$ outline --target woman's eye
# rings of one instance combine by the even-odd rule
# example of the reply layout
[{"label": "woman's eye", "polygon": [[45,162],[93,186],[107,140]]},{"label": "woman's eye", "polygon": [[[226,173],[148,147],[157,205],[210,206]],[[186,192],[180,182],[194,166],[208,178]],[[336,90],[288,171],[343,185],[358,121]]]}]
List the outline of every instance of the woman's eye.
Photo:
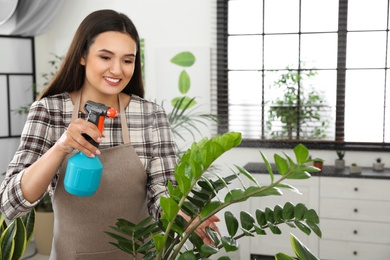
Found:
[{"label": "woman's eye", "polygon": [[111,58],[107,56],[101,56],[100,55],[101,59],[105,60],[109,60]]},{"label": "woman's eye", "polygon": [[133,60],[124,60],[125,63],[129,64],[133,63]]}]

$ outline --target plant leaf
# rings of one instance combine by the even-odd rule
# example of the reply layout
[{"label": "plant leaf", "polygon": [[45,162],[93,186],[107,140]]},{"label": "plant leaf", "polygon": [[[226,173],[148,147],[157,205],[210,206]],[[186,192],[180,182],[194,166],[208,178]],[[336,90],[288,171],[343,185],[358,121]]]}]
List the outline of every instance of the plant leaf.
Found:
[{"label": "plant leaf", "polygon": [[294,218],[294,205],[290,202],[286,202],[284,206],[283,207],[283,219],[288,220],[290,220]]},{"label": "plant leaf", "polygon": [[222,240],[222,244],[226,252],[230,252],[238,250],[238,248],[239,248],[236,240],[230,237],[223,236],[221,240]]},{"label": "plant leaf", "polygon": [[304,164],[307,160],[309,156],[309,152],[307,148],[302,144],[297,144],[299,145],[295,146],[294,151],[296,158],[298,164]]},{"label": "plant leaf", "polygon": [[195,260],[197,259],[193,251],[187,251],[183,253],[179,256],[178,260]]},{"label": "plant leaf", "polygon": [[232,212],[228,211],[226,211],[224,215],[227,228],[228,232],[231,237],[234,237],[236,234],[239,226],[238,221],[235,216],[234,216]]},{"label": "plant leaf", "polygon": [[185,94],[189,91],[191,83],[190,77],[186,71],[187,70],[183,70],[180,74],[179,79],[178,86],[179,84],[179,91],[182,93],[180,94]]},{"label": "plant leaf", "polygon": [[290,234],[290,239],[292,247],[296,255],[299,259],[310,260],[320,260],[315,256],[314,256],[308,248],[302,244],[300,240],[292,234]]},{"label": "plant leaf", "polygon": [[284,253],[279,253],[275,255],[275,260],[294,260],[296,259]]},{"label": "plant leaf", "polygon": [[175,201],[171,198],[167,198],[163,196],[161,196],[160,199],[160,205],[163,211],[163,217],[169,221],[171,221],[176,216],[179,211],[179,207]]},{"label": "plant leaf", "polygon": [[246,177],[251,181],[257,185],[258,187],[259,185],[256,179],[245,169],[244,168],[237,165],[234,166],[239,170],[239,172],[242,174]]},{"label": "plant leaf", "polygon": [[178,54],[174,56],[171,60],[172,63],[178,65],[178,66],[189,67],[193,65],[195,63],[196,59],[194,55],[190,52],[187,51],[179,53]]},{"label": "plant leaf", "polygon": [[240,214],[240,219],[242,228],[246,230],[251,230],[253,227],[254,222],[255,224],[255,220],[252,215],[247,212],[243,211],[241,211]]},{"label": "plant leaf", "polygon": [[271,166],[266,156],[261,152],[260,153],[265,164],[269,173],[271,179],[271,183],[275,182],[274,181],[274,174]]},{"label": "plant leaf", "polygon": [[277,167],[278,171],[281,175],[284,175],[289,172],[287,171],[289,170],[287,160],[281,157],[280,155],[276,154],[274,156],[275,163]]}]

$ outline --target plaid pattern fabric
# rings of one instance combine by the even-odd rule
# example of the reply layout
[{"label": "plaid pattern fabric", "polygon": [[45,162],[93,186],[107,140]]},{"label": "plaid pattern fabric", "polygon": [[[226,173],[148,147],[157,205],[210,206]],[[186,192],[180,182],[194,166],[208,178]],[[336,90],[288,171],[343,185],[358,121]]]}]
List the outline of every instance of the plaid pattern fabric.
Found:
[{"label": "plaid pattern fabric", "polygon": [[[20,185],[20,180],[25,168],[29,167],[33,163],[41,156],[50,149],[66,130],[71,121],[72,116],[73,104],[68,93],[63,93],[34,102],[30,109],[21,137],[20,145],[8,167],[5,179],[0,187],[1,204],[0,209],[10,219],[18,217],[32,209],[39,202],[30,203],[24,199]],[[161,106],[133,95],[129,104],[125,109],[126,119],[129,129],[130,140],[142,163],[148,175],[147,189],[149,213],[157,219],[159,212],[158,198],[162,195],[168,195],[166,187],[168,180],[175,184],[174,169],[176,162],[176,157],[170,128],[166,113]],[[112,119],[107,118],[105,121],[103,142],[99,145],[99,149],[116,146],[122,144],[122,135],[120,117]],[[58,178],[59,172],[52,180],[50,192],[54,192]],[[85,114],[79,113],[79,117],[86,118]]]}]

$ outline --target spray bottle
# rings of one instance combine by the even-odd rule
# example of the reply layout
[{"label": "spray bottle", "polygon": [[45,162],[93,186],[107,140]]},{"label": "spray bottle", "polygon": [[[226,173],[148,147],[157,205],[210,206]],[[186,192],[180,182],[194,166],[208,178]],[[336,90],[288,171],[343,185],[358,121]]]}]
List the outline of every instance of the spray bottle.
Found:
[{"label": "spray bottle", "polygon": [[[99,158],[96,156],[92,158],[87,156],[81,152],[78,153],[69,158],[64,179],[64,184],[65,190],[71,194],[78,196],[92,196],[97,190],[99,186],[101,177],[102,176],[103,166]],[[105,106],[104,104],[87,101],[84,106],[84,110],[88,113],[87,121],[94,123],[98,128],[101,134],[103,132],[104,124],[104,120],[106,116],[110,118],[116,117],[117,113],[115,109]],[[99,144],[93,140],[90,136],[83,134],[84,137],[93,145],[98,148]]]}]

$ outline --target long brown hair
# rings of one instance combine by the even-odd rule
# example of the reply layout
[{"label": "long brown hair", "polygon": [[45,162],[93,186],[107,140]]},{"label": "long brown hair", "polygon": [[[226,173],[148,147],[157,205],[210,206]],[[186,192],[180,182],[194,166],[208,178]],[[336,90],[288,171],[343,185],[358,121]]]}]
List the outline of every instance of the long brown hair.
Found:
[{"label": "long brown hair", "polygon": [[98,35],[103,32],[112,31],[127,33],[136,43],[137,51],[136,56],[134,73],[128,85],[121,91],[129,95],[134,94],[144,98],[144,88],[142,78],[140,43],[139,35],[135,26],[131,20],[125,15],[112,10],[99,10],[88,15],[80,24],[74,36],[68,51],[64,59],[60,68],[47,87],[40,95],[39,99],[49,96],[66,92],[72,92],[81,88],[85,79],[85,68],[80,63],[81,58],[88,53],[90,47]]}]

